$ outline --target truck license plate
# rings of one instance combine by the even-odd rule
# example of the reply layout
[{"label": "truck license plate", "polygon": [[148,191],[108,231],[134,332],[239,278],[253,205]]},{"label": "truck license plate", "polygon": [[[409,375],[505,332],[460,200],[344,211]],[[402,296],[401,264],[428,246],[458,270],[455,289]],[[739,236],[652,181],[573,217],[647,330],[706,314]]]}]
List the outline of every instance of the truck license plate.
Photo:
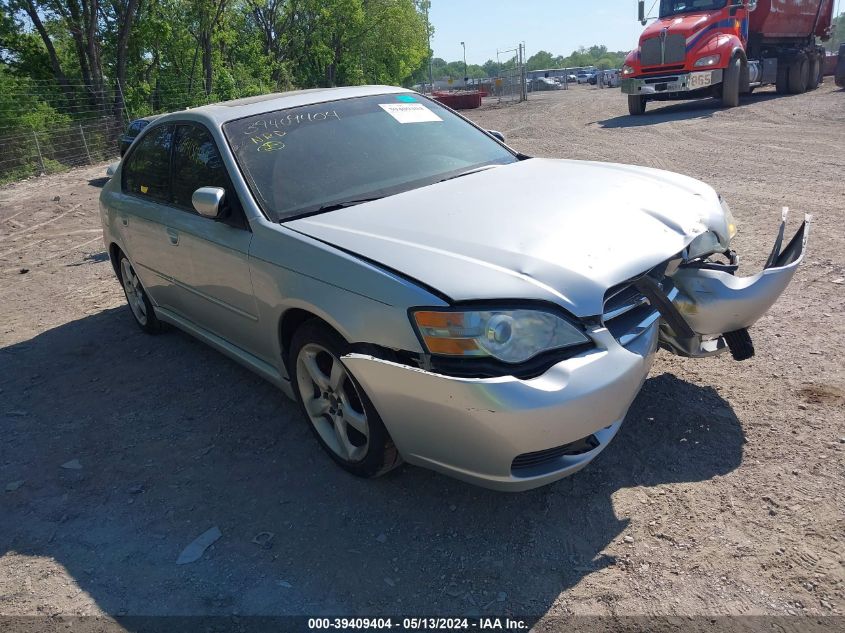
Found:
[{"label": "truck license plate", "polygon": [[708,70],[707,72],[691,73],[689,80],[689,89],[696,89],[710,86],[712,82],[712,73]]}]

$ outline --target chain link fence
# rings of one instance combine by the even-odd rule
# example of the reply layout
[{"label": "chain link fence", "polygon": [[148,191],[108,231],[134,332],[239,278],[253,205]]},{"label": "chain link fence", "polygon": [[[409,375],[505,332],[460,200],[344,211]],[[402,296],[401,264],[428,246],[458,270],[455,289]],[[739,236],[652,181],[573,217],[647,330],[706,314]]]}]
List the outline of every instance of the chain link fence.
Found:
[{"label": "chain link fence", "polygon": [[260,81],[238,82],[221,80],[211,94],[206,94],[202,82],[180,81],[160,81],[138,86],[103,86],[95,92],[86,84],[73,82],[60,85],[52,81],[27,80],[0,95],[0,184],[6,183],[42,174],[57,173],[71,168],[119,158],[119,138],[131,120],[144,116],[174,111],[229,99],[256,95],[277,90],[276,86],[264,86]]},{"label": "chain link fence", "polygon": [[523,102],[527,97],[527,85],[524,67],[518,65],[513,69],[501,72],[498,77],[493,80],[492,85],[492,89],[489,97],[495,99],[497,103],[509,104]]},{"label": "chain link fence", "polygon": [[14,134],[0,136],[0,145],[4,150],[0,157],[0,183],[21,179],[40,174],[55,173],[72,167],[104,161],[118,156],[118,140],[123,130],[124,124],[113,117],[103,117],[75,122],[40,131],[32,127],[28,133],[20,129]]}]

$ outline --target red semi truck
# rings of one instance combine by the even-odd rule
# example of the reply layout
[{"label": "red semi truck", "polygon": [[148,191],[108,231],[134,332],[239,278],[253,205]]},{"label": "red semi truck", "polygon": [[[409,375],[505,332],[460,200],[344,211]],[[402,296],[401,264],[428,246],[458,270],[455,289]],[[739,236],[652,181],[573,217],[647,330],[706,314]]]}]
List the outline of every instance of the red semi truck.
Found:
[{"label": "red semi truck", "polygon": [[[816,88],[822,80],[824,52],[815,39],[827,40],[830,36],[834,0],[671,0],[654,0],[659,6],[659,16],[641,35],[638,47],[627,56],[623,69],[622,92],[627,94],[630,115],[642,115],[645,111],[647,102],[653,100],[677,100],[711,96],[720,98],[725,107],[738,106],[740,94],[749,94],[757,87],[774,83],[779,93],[800,93]],[[644,1],[639,2],[639,20],[646,25]]]}]

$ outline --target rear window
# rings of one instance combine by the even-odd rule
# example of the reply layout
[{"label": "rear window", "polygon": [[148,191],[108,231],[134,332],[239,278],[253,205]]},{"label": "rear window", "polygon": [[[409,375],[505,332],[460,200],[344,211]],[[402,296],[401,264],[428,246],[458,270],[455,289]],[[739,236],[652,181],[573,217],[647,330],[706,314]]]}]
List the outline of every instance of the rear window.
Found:
[{"label": "rear window", "polygon": [[381,95],[334,101],[270,112],[233,121],[224,125],[224,133],[258,202],[269,216],[279,221],[317,212],[335,204],[375,197],[382,197],[430,184],[462,172],[489,165],[516,162],[516,157],[502,145],[437,103],[414,93]]}]

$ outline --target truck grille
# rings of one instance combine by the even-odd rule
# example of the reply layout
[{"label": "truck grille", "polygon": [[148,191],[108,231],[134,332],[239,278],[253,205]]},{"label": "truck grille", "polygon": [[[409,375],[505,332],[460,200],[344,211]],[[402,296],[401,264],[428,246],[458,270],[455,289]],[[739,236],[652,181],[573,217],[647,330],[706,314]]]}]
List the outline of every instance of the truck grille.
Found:
[{"label": "truck grille", "polygon": [[665,38],[665,43],[661,44],[661,37],[654,37],[644,41],[641,47],[640,60],[642,66],[658,66],[670,64],[677,64],[685,61],[686,53],[686,40],[684,36],[679,34],[667,34]]}]

